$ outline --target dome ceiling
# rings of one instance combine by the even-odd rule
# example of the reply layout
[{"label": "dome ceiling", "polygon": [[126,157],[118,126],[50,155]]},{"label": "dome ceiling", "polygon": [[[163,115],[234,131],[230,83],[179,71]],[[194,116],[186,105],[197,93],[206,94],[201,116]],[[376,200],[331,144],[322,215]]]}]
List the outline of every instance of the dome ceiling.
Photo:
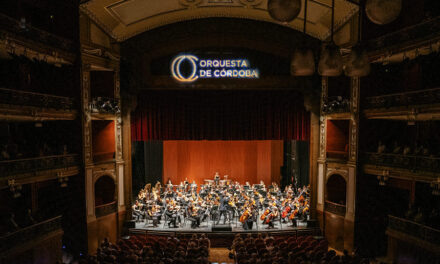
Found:
[{"label": "dome ceiling", "polygon": [[[118,41],[123,41],[149,30],[172,23],[194,19],[214,17],[225,17],[250,19],[275,23],[301,31],[303,27],[304,11],[304,0],[302,4],[302,9],[298,17],[289,23],[280,23],[272,19],[267,12],[267,0],[90,0],[82,2],[80,8],[85,13],[114,39]],[[331,35],[331,0],[309,0],[308,4],[307,25],[307,34],[320,40],[325,40]],[[353,0],[335,0],[335,31],[347,25],[358,11],[358,7]],[[343,30],[350,35],[353,30]]]}]

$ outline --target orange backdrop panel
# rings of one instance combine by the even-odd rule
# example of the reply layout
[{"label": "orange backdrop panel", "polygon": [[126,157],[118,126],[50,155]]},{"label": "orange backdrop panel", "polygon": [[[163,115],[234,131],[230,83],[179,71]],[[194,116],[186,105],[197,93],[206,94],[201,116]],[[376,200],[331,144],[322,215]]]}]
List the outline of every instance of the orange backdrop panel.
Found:
[{"label": "orange backdrop panel", "polygon": [[171,180],[174,184],[178,184],[187,178],[189,182],[196,181],[197,184],[203,184],[205,179],[213,179],[215,172],[219,172],[220,176],[229,175],[229,179],[243,183],[249,181],[251,184],[260,182],[261,179],[267,184],[280,181],[280,168],[283,162],[283,142],[279,140],[247,141],[180,141],[163,141],[163,180],[167,182]]}]

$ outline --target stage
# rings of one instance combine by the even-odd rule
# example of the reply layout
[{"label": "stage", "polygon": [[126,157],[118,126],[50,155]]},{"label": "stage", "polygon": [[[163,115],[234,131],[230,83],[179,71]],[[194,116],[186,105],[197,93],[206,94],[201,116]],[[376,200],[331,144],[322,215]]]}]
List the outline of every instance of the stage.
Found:
[{"label": "stage", "polygon": [[291,226],[291,222],[287,223],[275,222],[275,228],[267,229],[267,225],[263,225],[259,219],[258,221],[258,225],[254,225],[252,230],[244,230],[241,223],[238,221],[232,221],[230,225],[232,231],[223,231],[222,228],[229,226],[229,224],[223,225],[221,221],[220,225],[216,225],[211,221],[201,223],[200,227],[192,229],[189,221],[182,227],[172,228],[174,227],[169,228],[167,224],[162,220],[158,227],[153,227],[151,220],[146,226],[144,222],[135,223],[135,227],[129,229],[129,233],[133,235],[158,236],[166,236],[189,237],[193,234],[200,234],[205,233],[211,240],[211,245],[214,247],[228,247],[236,234],[247,234],[268,233],[272,236],[277,237],[288,237],[295,236],[295,237],[307,235],[320,236],[321,232],[315,220],[307,221],[298,221],[298,226],[294,227]]}]

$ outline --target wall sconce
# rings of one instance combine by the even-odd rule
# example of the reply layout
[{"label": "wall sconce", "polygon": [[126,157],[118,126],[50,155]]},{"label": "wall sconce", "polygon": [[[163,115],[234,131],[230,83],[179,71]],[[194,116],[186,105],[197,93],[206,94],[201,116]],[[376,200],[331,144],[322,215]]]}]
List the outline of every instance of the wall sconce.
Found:
[{"label": "wall sconce", "polygon": [[21,196],[22,185],[15,182],[15,179],[11,179],[9,180],[8,181],[8,185],[10,190],[13,195],[14,198],[17,198]]},{"label": "wall sconce", "polygon": [[61,173],[58,173],[58,180],[60,184],[60,187],[63,188],[67,187],[68,185],[67,183],[69,179],[67,178],[69,177],[63,177]]},{"label": "wall sconce", "polygon": [[384,171],[383,170],[382,175],[378,175],[377,178],[379,181],[379,185],[381,186],[385,186],[387,181],[388,181],[389,177],[389,171]]}]

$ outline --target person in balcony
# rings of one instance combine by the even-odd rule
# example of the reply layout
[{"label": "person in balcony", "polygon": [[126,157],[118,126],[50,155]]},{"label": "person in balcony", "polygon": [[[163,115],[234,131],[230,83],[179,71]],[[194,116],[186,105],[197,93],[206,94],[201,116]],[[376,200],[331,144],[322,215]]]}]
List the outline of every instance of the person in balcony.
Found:
[{"label": "person in balcony", "polygon": [[411,153],[411,147],[409,145],[405,145],[404,149],[403,150],[403,155],[410,155]]},{"label": "person in balcony", "polygon": [[382,143],[382,141],[379,141],[377,151],[378,154],[381,154],[386,152],[386,148],[385,144]]},{"label": "person in balcony", "polygon": [[7,150],[6,145],[1,145],[0,148],[0,160],[9,160],[10,158],[10,156]]},{"label": "person in balcony", "polygon": [[402,147],[398,145],[397,141],[394,141],[393,145],[393,149],[392,153],[395,154],[400,154],[402,151]]},{"label": "person in balcony", "polygon": [[418,223],[423,224],[425,221],[425,217],[422,210],[420,209],[422,208],[418,208],[417,214],[414,217],[414,221]]}]

